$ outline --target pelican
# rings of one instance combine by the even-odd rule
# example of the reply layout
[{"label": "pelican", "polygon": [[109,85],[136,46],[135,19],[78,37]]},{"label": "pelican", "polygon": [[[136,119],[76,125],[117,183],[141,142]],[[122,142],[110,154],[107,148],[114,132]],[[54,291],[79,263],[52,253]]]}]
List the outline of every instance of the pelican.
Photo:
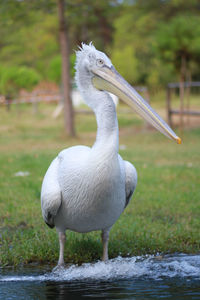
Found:
[{"label": "pelican", "polygon": [[128,104],[139,114],[163,134],[181,144],[180,139],[162,119],[138,93],[121,77],[112,64],[111,61],[104,53],[97,50],[91,42],[89,45],[83,44],[79,51],[76,52],[76,83],[81,94],[86,103],[95,113],[97,124],[97,133],[95,143],[91,148],[86,146],[75,146],[65,149],[59,153],[57,157],[53,160],[48,169],[43,180],[41,192],[41,204],[43,219],[50,228],[56,227],[58,233],[60,249],[59,254],[58,266],[64,266],[64,247],[66,238],[65,231],[70,230],[77,232],[84,233],[101,230],[102,234],[103,253],[102,260],[105,261],[108,259],[108,242],[110,229],[120,216],[128,204],[136,187],[137,181],[137,173],[135,168],[129,161],[124,161],[118,153],[119,144],[118,129],[118,124],[115,105],[109,93],[113,93]]}]

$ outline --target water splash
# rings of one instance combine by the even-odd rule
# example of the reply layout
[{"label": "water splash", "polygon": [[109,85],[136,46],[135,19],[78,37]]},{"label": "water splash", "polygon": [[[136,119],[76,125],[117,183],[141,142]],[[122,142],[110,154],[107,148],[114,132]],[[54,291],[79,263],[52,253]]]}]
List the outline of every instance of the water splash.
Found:
[{"label": "water splash", "polygon": [[188,255],[181,254],[174,256],[163,256],[165,257],[149,255],[126,258],[119,257],[112,259],[105,263],[100,261],[95,263],[86,263],[80,266],[75,265],[48,273],[41,275],[30,275],[0,276],[0,282],[21,281],[65,281],[69,282],[79,280],[79,281],[94,280],[100,281],[143,278],[147,278],[157,280],[161,280],[164,278],[172,278],[176,277],[181,278],[200,278],[200,255]]}]

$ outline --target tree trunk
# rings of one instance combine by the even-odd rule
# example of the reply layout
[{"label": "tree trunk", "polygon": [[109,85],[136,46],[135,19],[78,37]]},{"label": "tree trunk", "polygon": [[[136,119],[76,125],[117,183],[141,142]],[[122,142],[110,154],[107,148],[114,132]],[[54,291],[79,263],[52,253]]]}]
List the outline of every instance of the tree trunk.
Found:
[{"label": "tree trunk", "polygon": [[181,62],[180,79],[179,85],[180,97],[180,130],[183,131],[183,118],[184,102],[184,85],[186,70],[186,59],[184,54],[182,54],[181,58]]},{"label": "tree trunk", "polygon": [[167,86],[167,93],[166,97],[167,111],[167,120],[170,127],[173,127],[172,122],[171,106],[171,90],[169,86]]},{"label": "tree trunk", "polygon": [[[191,76],[191,72],[189,68],[187,71],[187,77],[186,75],[187,81],[186,95],[187,97],[187,110],[189,113],[190,109],[190,100],[191,84],[192,79]],[[187,124],[189,127],[190,120],[190,116],[188,113],[187,118]]]},{"label": "tree trunk", "polygon": [[71,136],[75,136],[74,123],[74,115],[71,97],[71,87],[69,67],[69,56],[68,39],[67,28],[64,15],[65,4],[65,0],[58,0],[58,6],[59,28],[59,32],[60,44],[62,59],[62,83],[63,87],[64,109],[64,120],[65,128],[67,135]]},{"label": "tree trunk", "polygon": [[106,18],[103,14],[103,11],[100,9],[95,9],[94,12],[97,17],[99,22],[100,33],[103,43],[104,49],[105,51],[106,46],[110,43],[112,38],[112,34],[110,26],[107,19]]},{"label": "tree trunk", "polygon": [[[87,26],[86,21],[88,18],[88,11],[84,9],[83,8],[82,17],[83,15],[83,20],[81,34],[82,40],[81,42],[87,43],[88,41],[88,30]],[[79,44],[81,44],[80,42]]]}]

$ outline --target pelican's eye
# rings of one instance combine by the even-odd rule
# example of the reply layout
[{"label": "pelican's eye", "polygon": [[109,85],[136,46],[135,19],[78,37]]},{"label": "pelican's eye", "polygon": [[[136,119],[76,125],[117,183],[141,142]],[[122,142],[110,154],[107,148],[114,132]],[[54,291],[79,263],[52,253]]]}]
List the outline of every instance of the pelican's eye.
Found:
[{"label": "pelican's eye", "polygon": [[104,61],[101,59],[97,59],[97,66],[102,67],[104,65]]}]

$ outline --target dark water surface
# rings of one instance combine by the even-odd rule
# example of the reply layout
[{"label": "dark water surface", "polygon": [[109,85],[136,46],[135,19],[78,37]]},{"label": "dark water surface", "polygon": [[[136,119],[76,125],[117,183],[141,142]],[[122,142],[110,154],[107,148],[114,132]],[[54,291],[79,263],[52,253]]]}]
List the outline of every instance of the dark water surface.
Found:
[{"label": "dark water surface", "polygon": [[186,255],[180,254],[171,256],[147,256],[127,258],[123,258],[119,257],[108,261],[107,263],[99,262],[91,264],[84,264],[81,266],[72,265],[66,269],[59,270],[52,272],[47,266],[45,269],[33,268],[26,268],[16,271],[5,269],[0,271],[0,299],[18,299],[22,300],[43,299],[94,299],[156,299],[160,298],[165,299],[200,299],[200,255]]}]

